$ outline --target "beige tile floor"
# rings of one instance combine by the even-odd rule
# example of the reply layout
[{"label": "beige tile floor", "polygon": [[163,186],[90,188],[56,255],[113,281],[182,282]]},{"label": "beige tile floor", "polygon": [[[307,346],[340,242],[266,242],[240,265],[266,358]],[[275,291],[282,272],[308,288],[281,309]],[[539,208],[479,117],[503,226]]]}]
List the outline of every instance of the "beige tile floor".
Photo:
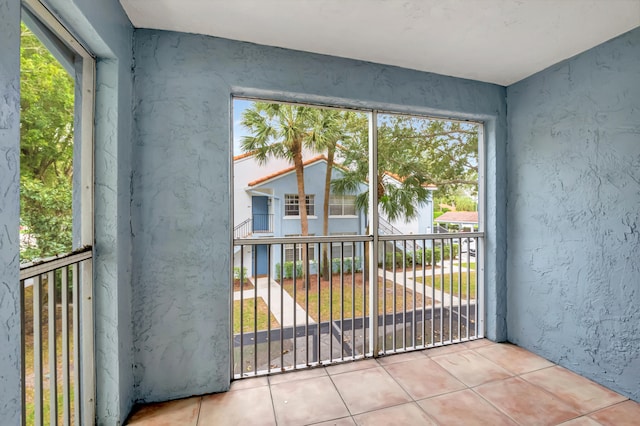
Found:
[{"label": "beige tile floor", "polygon": [[508,344],[495,344],[486,339],[450,346],[270,376],[234,381],[229,392],[141,406],[134,410],[127,424],[138,426],[277,425],[554,425],[580,426],[615,425],[640,425],[640,405],[622,396],[518,347]]}]

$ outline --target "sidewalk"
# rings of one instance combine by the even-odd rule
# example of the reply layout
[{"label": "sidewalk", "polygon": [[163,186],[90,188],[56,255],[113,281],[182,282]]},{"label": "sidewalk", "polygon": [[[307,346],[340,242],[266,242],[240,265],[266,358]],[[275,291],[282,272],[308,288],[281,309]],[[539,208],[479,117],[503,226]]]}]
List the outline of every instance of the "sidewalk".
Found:
[{"label": "sidewalk", "polygon": [[[257,290],[257,297],[262,298],[269,308],[272,314],[278,322],[284,327],[290,327],[294,325],[294,305],[295,307],[295,325],[305,325],[307,321],[307,313],[299,304],[295,303],[293,298],[285,291],[281,287],[276,281],[271,280],[270,285],[266,277],[260,277],[258,278],[252,277],[248,279],[254,284],[255,289],[248,290],[244,290],[242,296],[245,300],[255,298],[255,293]],[[234,301],[240,300],[240,290],[234,293]],[[308,324],[315,324],[315,320],[308,316]],[[271,298],[269,301],[269,288],[270,287]],[[283,305],[281,307],[281,296]]]},{"label": "sidewalk", "polygon": [[[420,294],[429,298],[433,298],[434,302],[438,302],[443,306],[447,306],[466,305],[466,300],[464,297],[461,302],[458,297],[449,294],[440,290],[435,290],[430,286],[419,282],[415,282],[415,291]],[[406,288],[412,291],[414,288],[413,273],[412,269],[407,268],[406,279],[403,275],[403,271],[385,271],[379,267],[378,272],[379,277],[396,283],[396,284],[404,287],[406,281]],[[437,277],[443,274],[447,277],[450,272],[448,261],[444,268],[437,268],[434,275]],[[458,271],[455,268],[456,264],[454,262],[454,273]],[[463,268],[463,273],[467,270]],[[416,266],[416,272],[419,270]],[[431,271],[428,275],[431,276]],[[474,271],[472,268],[470,271]]]}]

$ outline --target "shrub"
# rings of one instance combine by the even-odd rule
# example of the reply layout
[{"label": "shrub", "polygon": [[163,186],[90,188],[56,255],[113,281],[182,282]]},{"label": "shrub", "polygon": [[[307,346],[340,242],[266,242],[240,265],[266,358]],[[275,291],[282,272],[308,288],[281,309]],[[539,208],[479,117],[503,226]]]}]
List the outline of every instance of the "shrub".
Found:
[{"label": "shrub", "polygon": [[234,280],[242,280],[243,285],[246,282],[247,278],[247,268],[245,267],[242,268],[242,275],[241,272],[241,268],[239,267],[234,267]]},{"label": "shrub", "polygon": [[[293,268],[294,266],[293,261],[286,261],[283,268],[284,270],[284,279],[288,279],[293,278]],[[296,263],[296,267],[295,271],[296,277],[303,277],[303,261],[299,259]],[[279,280],[281,271],[281,264],[276,262],[274,274],[275,279]],[[310,259],[309,264],[309,274],[315,273],[316,267],[316,261]]]},{"label": "shrub", "polygon": [[388,252],[386,253],[385,262],[385,268],[388,269],[392,269],[401,267],[402,263],[402,254],[399,252],[395,252],[395,265],[394,262],[394,253],[392,252]]},{"label": "shrub", "polygon": [[[444,252],[443,259],[448,261],[451,255],[451,246],[447,244],[445,245],[444,246]],[[458,257],[459,249],[459,244],[453,244],[453,255],[454,259]],[[439,247],[436,248],[439,249]]]},{"label": "shrub", "polygon": [[[422,265],[422,256],[424,255],[425,266],[432,266],[432,260],[436,263],[440,261],[441,259],[440,247],[436,247],[434,252],[431,248],[427,248],[423,250],[419,249],[416,253],[416,264]],[[432,259],[432,252],[434,258]]]},{"label": "shrub", "polygon": [[341,259],[337,258],[332,259],[331,265],[332,273],[336,274],[341,272],[346,273],[351,273],[353,270],[353,266],[355,263],[355,272],[362,272],[362,259],[359,257],[354,257],[353,259],[349,257],[344,259],[343,263],[344,267],[344,271],[341,271]]}]

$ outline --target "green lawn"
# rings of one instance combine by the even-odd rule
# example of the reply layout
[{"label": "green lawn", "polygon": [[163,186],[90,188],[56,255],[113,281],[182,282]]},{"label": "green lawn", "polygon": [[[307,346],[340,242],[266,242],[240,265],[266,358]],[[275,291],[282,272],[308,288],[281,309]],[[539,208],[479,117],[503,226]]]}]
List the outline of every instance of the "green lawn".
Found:
[{"label": "green lawn", "polygon": [[462,265],[462,269],[465,270],[468,266],[469,268],[470,269],[475,270],[476,268],[476,263],[474,262],[470,262],[469,265],[465,262],[463,260]]},{"label": "green lawn", "polygon": [[[268,318],[271,318],[271,329],[279,328],[279,324],[273,315],[271,315],[265,302],[260,298],[258,298],[257,313],[257,330],[267,330],[268,326]],[[254,332],[255,303],[253,298],[243,300],[244,309],[242,329],[243,333],[250,333]],[[241,304],[239,300],[234,301],[233,311],[234,327],[233,325],[234,334],[240,333],[241,324],[240,323],[240,310]]]},{"label": "green lawn", "polygon": [[[32,387],[26,388],[26,425],[35,425],[35,405],[33,401],[34,397],[34,391]],[[44,424],[49,424],[50,414],[50,402],[49,400],[50,392],[48,388],[43,389],[43,420]],[[58,384],[57,410],[58,416],[58,423],[63,424],[63,403],[62,394],[63,390],[61,384]],[[74,390],[72,385],[70,391],[70,399],[69,403],[70,411],[70,421],[72,425],[75,424],[73,411],[74,403]]]},{"label": "green lawn", "polygon": [[[453,290],[452,292],[454,296],[458,297],[459,293],[459,284],[462,284],[462,298],[467,299],[467,283],[470,279],[470,298],[473,299],[476,297],[476,271],[472,271],[470,272],[462,272],[462,274],[455,272],[452,275],[448,274],[444,274],[444,292],[449,294],[451,283],[451,279],[453,279]],[[425,284],[434,287],[437,291],[441,291],[442,287],[442,275],[436,271],[435,278],[435,285],[432,284],[432,276],[427,274]],[[417,277],[416,282],[422,283],[422,277]]]},{"label": "green lawn", "polygon": [[[318,297],[318,284],[316,276],[311,276],[307,295],[303,282],[298,280],[296,287],[296,301],[305,310],[308,297],[308,314],[316,321],[329,321],[331,311],[333,320],[342,318],[349,319],[353,317],[361,318],[364,314],[368,315],[368,306],[369,294],[368,283],[364,289],[366,294],[367,306],[364,304],[363,287],[361,274],[357,274],[353,286],[350,275],[345,275],[342,286],[339,274],[334,274],[331,286],[329,281],[321,280],[320,287],[320,293]],[[406,301],[406,310],[413,310],[413,292],[408,288],[405,293],[403,286],[395,285],[396,301],[396,312],[403,312]],[[394,285],[388,280],[384,289],[380,284],[379,291],[379,312],[382,313],[384,305],[382,294],[384,290],[387,313],[393,313],[393,307]],[[293,298],[293,283],[291,279],[285,279],[283,287]],[[420,308],[423,302],[421,294],[417,294],[415,307]],[[320,319],[318,315],[318,304],[320,300]],[[341,307],[341,297],[344,303]],[[430,300],[425,303],[430,306]],[[383,283],[380,277],[379,284]]]}]

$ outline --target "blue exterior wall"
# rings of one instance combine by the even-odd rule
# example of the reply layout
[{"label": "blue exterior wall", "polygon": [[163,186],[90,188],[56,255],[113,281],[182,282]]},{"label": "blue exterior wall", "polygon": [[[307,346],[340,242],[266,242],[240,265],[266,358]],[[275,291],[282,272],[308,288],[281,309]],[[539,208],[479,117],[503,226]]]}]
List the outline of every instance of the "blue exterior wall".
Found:
[{"label": "blue exterior wall", "polygon": [[132,216],[133,248],[133,309],[136,397],[139,401],[154,401],[228,389],[230,380],[229,337],[229,292],[232,219],[230,215],[230,110],[232,94],[267,98],[460,117],[485,121],[488,200],[488,256],[485,269],[495,285],[487,290],[489,306],[487,327],[489,336],[502,340],[506,335],[504,305],[496,301],[505,299],[504,222],[505,191],[496,187],[504,183],[504,156],[506,140],[506,118],[505,89],[499,86],[358,61],[305,53],[203,36],[150,30],[135,30],[135,125],[137,133],[133,155],[134,169]]},{"label": "blue exterior wall", "polygon": [[[132,117],[132,43],[133,29],[118,2],[83,0],[45,0],[45,4],[58,18],[97,58],[96,83],[95,150],[95,208],[94,295],[96,324],[97,424],[120,424],[128,414],[133,402],[131,306],[131,236],[129,225]],[[0,338],[4,342],[0,348],[0,423],[10,425],[19,423],[19,360],[20,325],[17,308],[19,283],[18,279],[19,173],[19,66],[20,2],[15,0],[0,1],[0,85],[4,102],[0,106],[0,235],[0,282],[3,288],[0,294],[0,322],[9,326]]]},{"label": "blue exterior wall", "polygon": [[[301,235],[300,217],[284,217],[285,207],[285,194],[297,195],[297,180],[295,172],[292,172],[254,187],[257,189],[269,188],[273,190],[274,204],[274,212],[278,212],[274,217],[274,236]],[[323,235],[323,220],[324,188],[326,168],[326,162],[319,161],[305,167],[304,174],[305,194],[314,195],[314,202],[315,214],[308,217],[309,235]],[[354,217],[329,217],[329,233],[346,233],[351,232],[360,235],[365,232],[365,219],[364,212],[360,212]],[[341,172],[334,168],[332,172],[332,180],[340,178]],[[363,186],[363,191],[367,188]]]},{"label": "blue exterior wall", "polygon": [[511,341],[636,400],[640,400],[640,216],[640,32],[639,28],[541,72],[508,88],[509,133],[508,158],[508,336]]}]

